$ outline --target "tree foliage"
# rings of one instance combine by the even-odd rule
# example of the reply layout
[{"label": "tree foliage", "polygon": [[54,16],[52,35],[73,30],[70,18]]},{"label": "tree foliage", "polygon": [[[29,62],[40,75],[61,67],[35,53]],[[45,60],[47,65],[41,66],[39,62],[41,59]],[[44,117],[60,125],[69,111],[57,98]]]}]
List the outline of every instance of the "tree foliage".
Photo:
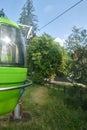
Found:
[{"label": "tree foliage", "polygon": [[67,57],[67,53],[65,51],[58,43],[54,42],[54,39],[50,36],[48,34],[44,33],[42,36],[33,38],[30,42],[29,44],[28,53],[28,63],[29,73],[32,73],[32,77],[35,82],[43,82],[45,78],[46,79],[49,79],[53,77],[57,74],[58,75],[62,74],[63,75],[67,73],[65,68],[66,68]]},{"label": "tree foliage", "polygon": [[[22,9],[22,11],[20,15],[19,22],[20,23],[26,25],[34,27],[33,28],[33,33],[35,33],[35,31],[36,31],[38,27],[37,26],[37,21],[38,23],[37,17],[34,13],[35,9],[34,11],[33,1],[31,0],[27,0]],[[25,30],[22,30],[24,37],[26,36],[27,29],[23,29]]]},{"label": "tree foliage", "polygon": [[72,33],[69,35],[67,40],[66,41],[66,47],[68,51],[72,53],[77,50],[84,46],[84,48],[87,44],[87,30],[81,28],[77,28],[75,25],[72,30]]},{"label": "tree foliage", "polygon": [[87,74],[87,30],[80,28],[80,29],[76,27],[73,27],[72,33],[68,38],[66,41],[67,49],[68,51],[71,55],[73,60],[71,70],[73,77],[73,79],[79,82],[81,82],[87,84],[87,78],[86,80]]}]

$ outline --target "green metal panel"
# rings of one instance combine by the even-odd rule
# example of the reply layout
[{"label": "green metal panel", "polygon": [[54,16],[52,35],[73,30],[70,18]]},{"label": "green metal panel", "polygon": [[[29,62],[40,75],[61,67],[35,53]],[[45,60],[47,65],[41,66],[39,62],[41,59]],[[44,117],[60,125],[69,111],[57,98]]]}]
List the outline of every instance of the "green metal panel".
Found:
[{"label": "green metal panel", "polygon": [[[0,88],[4,88],[10,86],[15,86],[22,85],[26,79],[27,71],[27,69],[26,68],[10,67],[0,67]],[[10,112],[13,111],[18,102],[21,90],[22,89],[15,89],[17,90],[2,91],[0,93],[0,115],[2,115]]]}]

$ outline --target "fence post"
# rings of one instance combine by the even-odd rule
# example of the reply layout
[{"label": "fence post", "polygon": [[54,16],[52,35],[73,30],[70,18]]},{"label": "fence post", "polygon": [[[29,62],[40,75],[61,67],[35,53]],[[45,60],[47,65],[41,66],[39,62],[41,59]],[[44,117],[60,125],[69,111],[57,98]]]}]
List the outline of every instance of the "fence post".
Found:
[{"label": "fence post", "polygon": [[64,93],[66,93],[66,87],[64,85]]},{"label": "fence post", "polygon": [[80,101],[82,101],[83,97],[83,92],[84,91],[80,90]]}]

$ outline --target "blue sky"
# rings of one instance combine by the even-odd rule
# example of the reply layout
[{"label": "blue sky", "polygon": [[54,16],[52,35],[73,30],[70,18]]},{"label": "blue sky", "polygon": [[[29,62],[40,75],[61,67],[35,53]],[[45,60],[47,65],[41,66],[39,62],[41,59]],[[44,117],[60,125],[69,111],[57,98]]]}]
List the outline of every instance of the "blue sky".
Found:
[{"label": "blue sky", "polygon": [[[82,27],[86,29],[87,29],[87,0],[85,0],[71,10],[62,16],[58,19],[41,30],[42,31],[37,32],[38,35],[40,35],[45,32],[51,35],[52,37],[57,38],[64,39],[71,33],[72,29],[72,28],[75,24],[78,27]],[[35,9],[35,10],[34,14],[38,16],[39,23],[38,21],[39,28],[40,28],[46,24],[51,20],[55,18],[56,16],[60,14],[67,9],[79,1],[81,0],[33,0],[33,5]],[[5,12],[8,17],[9,18],[16,22],[17,22],[19,17],[22,10],[23,5],[25,4],[26,0],[0,0],[0,9],[3,8]]]}]

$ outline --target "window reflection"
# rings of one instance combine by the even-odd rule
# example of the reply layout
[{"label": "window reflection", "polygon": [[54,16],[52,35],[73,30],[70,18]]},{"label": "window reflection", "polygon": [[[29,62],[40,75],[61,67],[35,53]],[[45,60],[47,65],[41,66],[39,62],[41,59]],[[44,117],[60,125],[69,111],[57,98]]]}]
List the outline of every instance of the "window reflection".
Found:
[{"label": "window reflection", "polygon": [[5,64],[12,65],[10,64],[15,65],[23,65],[24,63],[24,52],[23,43],[20,32],[19,31],[19,30],[11,26],[5,25],[0,25],[0,64]]}]

